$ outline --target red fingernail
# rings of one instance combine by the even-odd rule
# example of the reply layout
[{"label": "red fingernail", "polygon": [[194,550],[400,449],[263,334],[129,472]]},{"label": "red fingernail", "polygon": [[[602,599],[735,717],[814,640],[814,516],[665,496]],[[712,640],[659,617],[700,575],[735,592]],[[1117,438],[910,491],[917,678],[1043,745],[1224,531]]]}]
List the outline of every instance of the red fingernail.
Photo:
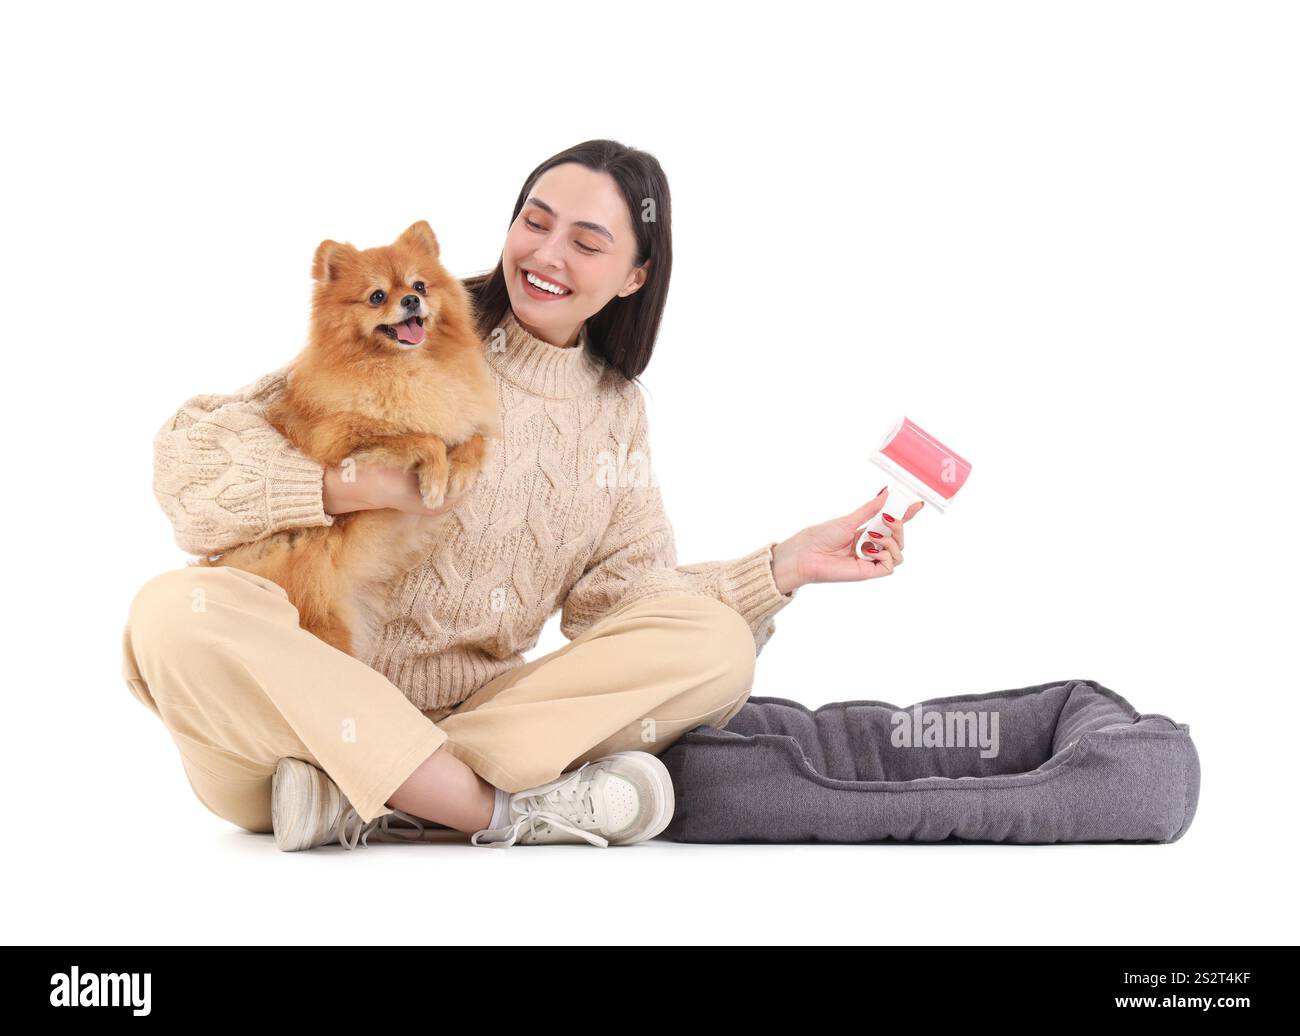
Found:
[{"label": "red fingernail", "polygon": [[877,496],[878,496],[885,492],[885,491],[888,487],[887,485],[880,488],[882,489],[878,491]]},{"label": "red fingernail", "polygon": [[893,523],[894,519],[890,514],[884,514],[883,517],[886,522]]},{"label": "red fingernail", "polygon": [[869,531],[869,536],[875,538],[883,538],[883,534],[873,531]]},{"label": "red fingernail", "polygon": [[879,549],[875,547],[865,547],[866,552],[871,553],[880,553]]}]

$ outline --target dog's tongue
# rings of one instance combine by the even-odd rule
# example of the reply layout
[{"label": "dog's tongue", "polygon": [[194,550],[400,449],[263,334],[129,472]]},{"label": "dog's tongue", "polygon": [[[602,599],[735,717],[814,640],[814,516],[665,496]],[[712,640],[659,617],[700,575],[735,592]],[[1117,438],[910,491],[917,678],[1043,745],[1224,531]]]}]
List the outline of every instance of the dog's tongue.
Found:
[{"label": "dog's tongue", "polygon": [[412,318],[402,323],[395,325],[395,330],[399,340],[407,344],[418,345],[423,342],[425,335],[425,329]]}]

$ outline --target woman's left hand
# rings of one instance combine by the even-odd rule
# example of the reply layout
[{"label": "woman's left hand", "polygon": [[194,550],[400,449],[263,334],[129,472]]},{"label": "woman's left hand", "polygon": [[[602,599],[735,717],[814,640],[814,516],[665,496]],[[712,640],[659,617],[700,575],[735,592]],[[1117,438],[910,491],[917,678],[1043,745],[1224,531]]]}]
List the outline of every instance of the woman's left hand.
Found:
[{"label": "woman's left hand", "polygon": [[890,575],[903,561],[904,524],[922,509],[923,501],[917,501],[891,523],[885,523],[892,531],[870,541],[878,552],[869,553],[866,560],[856,557],[855,548],[861,526],[877,514],[885,505],[887,497],[883,488],[878,495],[853,513],[803,530],[773,548],[773,572],[776,584],[781,593],[788,594],[798,587],[812,583],[865,580]]}]

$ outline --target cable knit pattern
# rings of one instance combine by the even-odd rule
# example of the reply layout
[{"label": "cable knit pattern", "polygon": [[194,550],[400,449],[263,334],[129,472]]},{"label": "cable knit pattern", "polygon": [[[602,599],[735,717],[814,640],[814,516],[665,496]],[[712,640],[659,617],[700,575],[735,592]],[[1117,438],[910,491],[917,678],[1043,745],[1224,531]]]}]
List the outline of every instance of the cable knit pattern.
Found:
[{"label": "cable knit pattern", "polygon": [[[560,609],[562,634],[571,640],[615,607],[645,597],[679,593],[712,597],[733,608],[750,626],[758,653],[774,632],[774,615],[798,594],[781,595],[773,579],[771,541],[738,559],[678,566],[674,536],[652,466],[644,397],[638,386],[607,366],[587,348],[585,327],[575,347],[560,348],[531,335],[508,310],[501,326],[485,341],[485,354],[498,388],[505,434],[493,447],[478,480],[455,509],[439,519],[445,532],[427,559],[394,586],[388,619],[367,663],[390,679],[419,709],[453,707],[496,676],[522,663],[548,618]],[[230,395],[197,395],[166,422],[155,437],[154,492],[175,530],[177,544],[191,554],[209,554],[297,526],[327,525],[335,520],[322,509],[323,467],[298,451],[264,420],[265,408],[284,390],[285,367]]]},{"label": "cable knit pattern", "polygon": [[323,468],[300,452],[264,420],[265,408],[284,390],[286,369],[280,369],[233,394],[194,396],[155,435],[153,492],[172,523],[178,545],[190,554],[207,555],[293,527],[330,524],[334,519],[322,510]]}]

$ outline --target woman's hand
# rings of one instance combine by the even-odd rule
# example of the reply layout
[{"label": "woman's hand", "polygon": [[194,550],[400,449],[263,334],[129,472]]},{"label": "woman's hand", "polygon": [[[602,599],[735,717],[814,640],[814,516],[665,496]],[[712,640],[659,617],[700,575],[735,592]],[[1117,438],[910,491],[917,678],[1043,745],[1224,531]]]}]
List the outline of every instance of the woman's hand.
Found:
[{"label": "woman's hand", "polygon": [[428,516],[440,515],[455,507],[465,494],[447,498],[436,510],[425,507],[420,494],[417,475],[398,467],[386,466],[354,465],[349,468],[351,479],[346,479],[342,466],[326,467],[323,481],[322,496],[325,512],[332,515],[361,510],[390,508],[407,513]]},{"label": "woman's hand", "polygon": [[773,575],[780,593],[788,594],[798,587],[812,583],[865,580],[890,575],[903,561],[902,553],[904,534],[903,525],[919,512],[924,503],[918,500],[902,515],[885,523],[892,531],[870,539],[871,546],[863,546],[868,559],[858,559],[855,549],[861,526],[881,511],[888,499],[883,487],[876,497],[851,514],[805,529],[773,548]]}]

